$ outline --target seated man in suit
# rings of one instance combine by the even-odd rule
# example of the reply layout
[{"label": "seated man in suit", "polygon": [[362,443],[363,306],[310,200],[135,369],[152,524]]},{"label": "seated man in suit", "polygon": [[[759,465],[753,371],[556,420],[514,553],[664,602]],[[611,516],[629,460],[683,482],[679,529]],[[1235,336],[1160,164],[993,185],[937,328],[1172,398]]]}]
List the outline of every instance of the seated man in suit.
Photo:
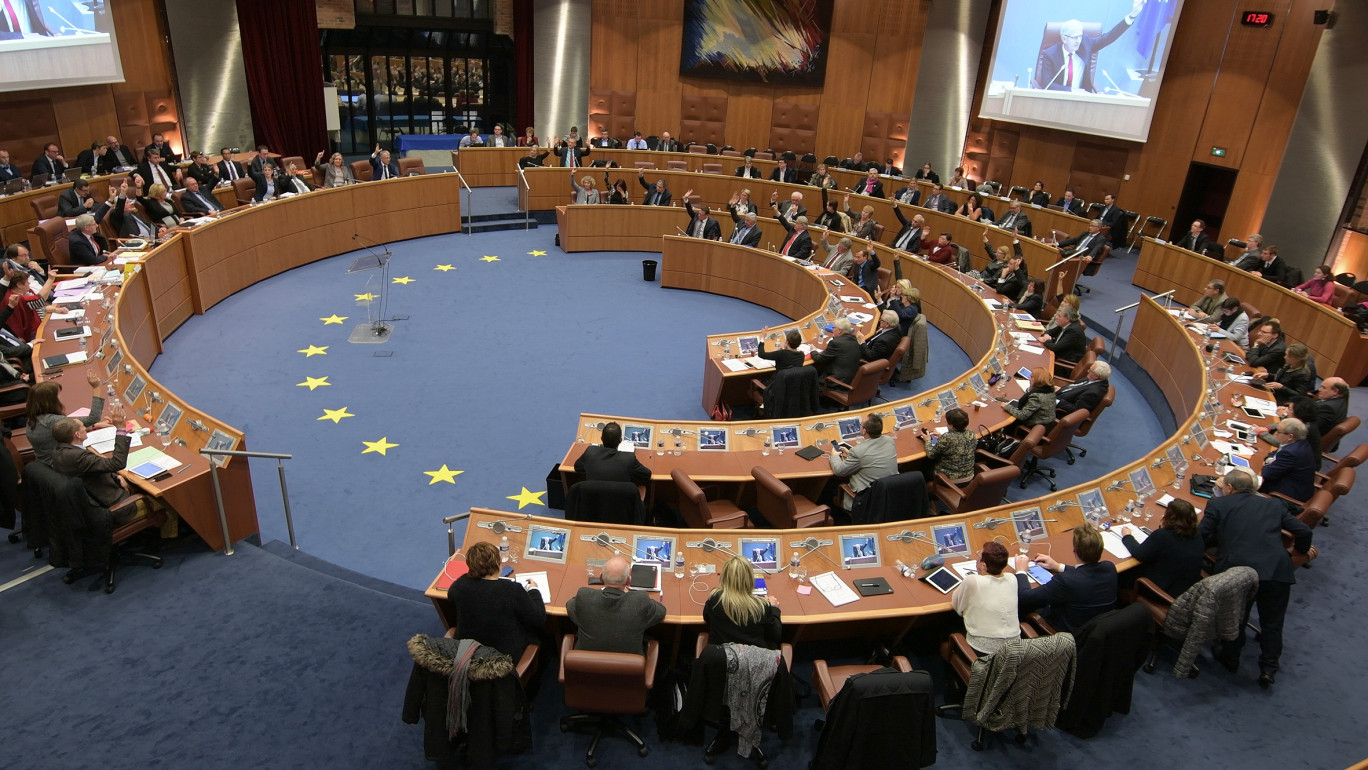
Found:
[{"label": "seated man in suit", "polygon": [[787,234],[780,248],[779,253],[797,260],[809,260],[813,252],[813,245],[808,226],[808,222],[806,216],[799,216],[791,225],[786,218],[780,217],[779,222],[785,229]]},{"label": "seated man in suit", "polygon": [[996,226],[1009,231],[1017,233],[1025,237],[1032,237],[1032,226],[1028,216],[1022,210],[1022,202],[1014,199],[1009,205],[1008,210],[1001,219],[996,222]]},{"label": "seated man in suit", "polygon": [[902,337],[900,327],[900,319],[896,310],[882,310],[878,329],[868,339],[861,341],[861,351],[864,361],[887,360],[893,353]]},{"label": "seated man in suit", "polygon": [[787,161],[782,157],[777,160],[776,168],[771,173],[769,180],[773,181],[789,183],[796,183],[796,175],[794,170],[790,168]]},{"label": "seated man in suit", "polygon": [[871,257],[873,251],[862,248],[853,252],[852,263],[848,271],[847,276],[853,284],[869,295],[874,302],[879,302],[879,284],[876,263]]},{"label": "seated man in suit", "polygon": [[797,329],[789,329],[784,334],[785,347],[768,353],[765,349],[765,342],[769,335],[769,327],[763,327],[763,332],[758,345],[757,356],[763,359],[775,361],[775,371],[804,366],[805,356],[799,348],[802,344],[802,335]]},{"label": "seated man in suit", "polygon": [[[1315,394],[1315,419],[1321,435],[1326,435],[1338,424],[1346,419],[1350,392],[1347,381],[1339,377],[1326,377]],[[1326,451],[1335,452],[1338,448],[1338,444],[1326,448]]]},{"label": "seated man in suit", "polygon": [[1058,416],[1063,417],[1078,409],[1083,409],[1092,412],[1105,396],[1109,385],[1110,365],[1103,361],[1096,361],[1089,367],[1086,377],[1063,387],[1056,391],[1056,408]]},{"label": "seated man in suit", "polygon": [[105,152],[100,161],[99,174],[109,174],[120,168],[131,168],[137,166],[137,160],[132,149],[122,144],[117,137],[110,135],[105,138]]},{"label": "seated man in suit", "polygon": [[1256,269],[1259,264],[1263,241],[1262,234],[1254,233],[1246,237],[1246,249],[1232,261],[1235,267],[1242,270],[1249,271]]},{"label": "seated man in suit", "polygon": [[151,240],[163,237],[166,231],[166,227],[150,223],[136,208],[136,199],[130,194],[126,183],[119,191],[119,195],[111,201],[108,216],[117,233],[119,238],[139,238]]},{"label": "seated man in suit", "polygon": [[116,524],[125,523],[137,513],[136,506],[128,505],[120,508],[119,503],[130,496],[126,483],[117,472],[125,469],[131,438],[124,428],[126,419],[121,407],[112,407],[107,416],[108,420],[117,427],[115,446],[109,457],[104,457],[82,446],[87,436],[86,426],[76,418],[64,418],[53,424],[51,431],[56,444],[51,455],[50,464],[54,470],[66,476],[80,478],[91,498],[111,511]]},{"label": "seated man in suit", "polygon": [[753,160],[751,155],[745,155],[742,166],[737,166],[734,175],[738,177],[761,179],[761,169],[753,164]]},{"label": "seated man in suit", "polygon": [[1265,457],[1261,472],[1263,480],[1258,492],[1269,495],[1279,493],[1298,501],[1308,500],[1315,490],[1315,475],[1319,466],[1318,449],[1312,447],[1307,439],[1308,431],[1306,424],[1294,417],[1288,417],[1279,421],[1273,436],[1279,443],[1277,449]]},{"label": "seated man in suit", "polygon": [[1078,311],[1069,305],[1061,305],[1056,312],[1055,321],[1056,327],[1038,337],[1043,346],[1055,353],[1057,366],[1063,361],[1077,362],[1082,358],[1087,347],[1087,340],[1082,324],[1079,320]]},{"label": "seated man in suit", "polygon": [[665,178],[660,178],[653,184],[647,183],[644,177],[644,169],[638,169],[638,180],[641,187],[647,192],[643,200],[643,205],[652,206],[669,206],[673,195],[668,189]]},{"label": "seated man in suit", "polygon": [[1278,255],[1278,246],[1269,245],[1261,250],[1258,264],[1248,272],[1287,288],[1290,282],[1290,267]]},{"label": "seated man in suit", "polygon": [[1223,280],[1217,279],[1212,279],[1204,286],[1203,296],[1188,309],[1198,322],[1205,323],[1216,323],[1220,318],[1222,304],[1227,297],[1225,290],[1226,286]]},{"label": "seated man in suit", "polygon": [[176,163],[180,161],[180,157],[174,153],[170,145],[166,141],[162,133],[154,133],[152,139],[152,143],[144,149],[144,155],[155,149],[165,162],[172,163]]},{"label": "seated man in suit", "polygon": [[283,191],[298,194],[306,193],[316,189],[297,167],[295,163],[291,162],[287,167],[281,177],[281,184]]},{"label": "seated man in suit", "polygon": [[648,150],[649,146],[643,137],[640,131],[634,131],[632,138],[627,141],[626,149],[633,150]]},{"label": "seated man in suit", "polygon": [[1201,254],[1205,254],[1206,247],[1209,243],[1209,237],[1204,233],[1205,225],[1203,220],[1197,219],[1192,222],[1189,232],[1174,245]]},{"label": "seated man in suit", "polygon": [[209,162],[207,156],[203,151],[196,150],[191,153],[192,165],[185,171],[184,180],[187,184],[190,178],[197,180],[199,185],[211,190],[220,182],[220,176],[213,165]]},{"label": "seated man in suit", "polygon": [[657,151],[670,152],[681,152],[683,148],[679,141],[673,139],[668,131],[664,131],[660,136],[657,146]]},{"label": "seated man in suit", "polygon": [[854,190],[856,194],[860,194],[880,198],[884,198],[884,189],[877,170],[872,169],[866,173],[866,178],[859,183]]},{"label": "seated man in suit", "polygon": [[1089,224],[1087,231],[1058,242],[1057,246],[1061,255],[1068,257],[1080,257],[1085,264],[1090,263],[1096,258],[1100,257],[1103,250],[1108,244],[1106,238],[1101,233],[1102,223],[1101,219],[1092,219]]},{"label": "seated man in suit", "polygon": [[1085,34],[1082,22],[1073,18],[1063,23],[1059,30],[1059,41],[1041,50],[1033,84],[1036,88],[1053,90],[1098,92],[1092,59],[1097,52],[1119,39],[1135,22],[1145,4],[1145,0],[1133,0],[1132,11],[1105,34]]},{"label": "seated man in suit", "polygon": [[247,176],[247,172],[241,164],[233,160],[233,153],[232,149],[228,147],[221,148],[221,160],[216,165],[217,172],[220,179],[230,182]]},{"label": "seated man in suit", "polygon": [[[100,265],[108,259],[108,246],[104,237],[100,235],[97,221],[92,214],[80,214],[75,219],[75,226],[69,236],[68,242],[69,248],[68,255],[73,264],[88,266]],[[109,204],[101,204],[106,210]]]},{"label": "seated man in suit", "polygon": [[892,200],[899,204],[917,206],[921,196],[921,192],[918,186],[914,183],[910,183],[898,189],[894,194]]},{"label": "seated man in suit", "polygon": [[902,213],[900,204],[896,198],[893,205],[895,215],[903,226],[893,241],[893,248],[903,251],[907,251],[914,254],[918,253],[921,247],[922,235],[924,231],[924,218],[921,214],[914,215],[910,221]]},{"label": "seated man in suit", "polygon": [[378,180],[400,177],[397,161],[392,160],[390,152],[381,148],[378,142],[370,159],[373,170],[371,179]]},{"label": "seated man in suit", "polygon": [[603,149],[617,149],[621,148],[621,142],[617,139],[610,136],[607,128],[600,128],[600,136],[592,141],[590,146]]},{"label": "seated man in suit", "polygon": [[90,190],[90,182],[86,179],[78,179],[66,190],[59,195],[57,211],[58,215],[70,219],[85,213],[92,213],[96,207],[96,203]]},{"label": "seated man in suit", "polygon": [[104,143],[97,140],[92,142],[90,148],[79,152],[75,167],[80,168],[83,174],[90,175],[101,173],[99,169],[103,164],[103,159],[107,149]]},{"label": "seated man in suit", "polygon": [[1055,574],[1047,584],[1031,588],[1026,576],[1028,564],[1027,556],[1016,556],[1016,577],[1018,585],[1018,610],[1023,616],[1030,612],[1048,608],[1047,617],[1059,630],[1076,631],[1093,618],[1115,608],[1117,594],[1117,573],[1113,562],[1100,560],[1104,549],[1101,533],[1088,522],[1072,529],[1073,551],[1081,563],[1077,566],[1065,566],[1046,553],[1038,553],[1029,560]]},{"label": "seated man in suit", "polygon": [[463,149],[473,147],[484,147],[485,143],[483,139],[480,135],[478,127],[471,126],[466,136],[462,137],[458,144],[458,149]]},{"label": "seated man in suit", "polygon": [[851,170],[862,171],[866,170],[866,164],[861,152],[856,152],[852,157],[842,160],[839,167]]},{"label": "seated man in suit", "polygon": [[1074,188],[1066,188],[1064,195],[1055,202],[1055,205],[1060,206],[1064,212],[1078,216],[1083,216],[1085,212],[1083,201],[1075,196]]},{"label": "seated man in suit", "polygon": [[5,149],[0,149],[0,184],[6,183],[12,180],[21,178],[18,167],[12,164],[9,151]]},{"label": "seated man in suit", "polygon": [[1117,203],[1114,195],[1107,193],[1103,195],[1103,208],[1098,217],[1108,229],[1108,234],[1113,246],[1113,252],[1117,252],[1124,247],[1126,234],[1125,229],[1126,212]]},{"label": "seated man in suit", "polygon": [[829,242],[830,230],[822,230],[819,242],[825,254],[824,258],[819,253],[814,261],[820,260],[823,267],[836,273],[847,274],[851,267],[854,259],[852,250],[853,242],[849,237],[842,237],[834,246]]},{"label": "seated man in suit", "polygon": [[1249,366],[1263,368],[1270,372],[1275,372],[1284,365],[1287,346],[1286,336],[1278,319],[1267,318],[1260,321],[1250,336],[1250,342],[1245,357]]},{"label": "seated man in suit", "polygon": [[185,179],[185,188],[180,200],[181,208],[189,216],[199,216],[221,212],[224,208],[211,192],[207,193],[200,190],[200,181],[191,175]]},{"label": "seated man in suit", "polygon": [[953,213],[957,207],[953,201],[948,196],[944,194],[942,186],[938,183],[933,183],[932,188],[932,192],[923,203],[923,207],[945,213]]},{"label": "seated man in suit", "polygon": [[929,162],[924,164],[916,173],[915,180],[926,180],[936,185],[940,185],[940,179],[938,174],[932,170],[932,166]]},{"label": "seated man in suit", "polygon": [[602,569],[603,590],[590,586],[582,587],[566,604],[567,615],[578,628],[575,649],[582,650],[636,654],[644,654],[644,632],[663,621],[666,613],[664,605],[654,600],[648,591],[630,591],[630,563],[623,556],[615,555],[608,559]]},{"label": "seated man in suit", "polygon": [[892,158],[886,158],[883,164],[879,165],[878,172],[883,175],[895,177],[900,177],[902,172],[901,168],[896,166]]},{"label": "seated man in suit", "polygon": [[165,186],[167,190],[174,189],[178,184],[181,177],[181,171],[174,168],[166,161],[162,157],[159,150],[154,147],[149,147],[144,160],[137,168],[137,172],[149,185],[158,184]]},{"label": "seated man in suit", "polygon": [[65,171],[68,167],[57,144],[49,143],[44,146],[43,153],[34,162],[31,168],[31,179],[41,174],[47,174],[50,181],[60,181]]},{"label": "seated man in suit", "polygon": [[488,139],[487,146],[496,148],[513,147],[514,145],[512,138],[504,133],[503,125],[496,123],[493,128],[493,133]]},{"label": "seated man in suit", "polygon": [[589,445],[574,465],[576,473],[585,475],[587,480],[596,481],[613,481],[643,484],[650,480],[652,471],[640,463],[633,451],[620,451],[619,447],[622,443],[622,428],[618,422],[607,422],[601,432],[602,445]]},{"label": "seated man in suit", "polygon": [[1235,469],[1218,482],[1224,494],[1210,501],[1197,530],[1208,548],[1217,552],[1216,573],[1238,566],[1247,566],[1258,572],[1259,586],[1254,601],[1247,605],[1236,639],[1219,645],[1213,655],[1230,673],[1238,672],[1240,654],[1245,642],[1245,627],[1254,604],[1258,604],[1260,627],[1259,685],[1266,689],[1274,684],[1282,649],[1284,620],[1290,597],[1291,586],[1295,581],[1292,559],[1282,540],[1282,531],[1292,534],[1294,552],[1304,555],[1310,550],[1313,531],[1292,513],[1282,501],[1255,494],[1256,481],[1252,473],[1244,469]]},{"label": "seated man in suit", "polygon": [[757,223],[758,219],[754,212],[747,212],[744,217],[739,217],[734,209],[730,212],[735,226],[730,243],[755,248],[759,246],[762,234],[761,230]]},{"label": "seated man in suit", "polygon": [[691,237],[718,241],[722,239],[720,225],[717,220],[711,217],[710,207],[704,206],[695,209],[691,202],[693,190],[691,189],[686,191],[684,199],[686,212],[689,216],[690,222],[688,233]]},{"label": "seated man in suit", "polygon": [[865,439],[847,450],[840,448],[834,441],[828,458],[833,474],[839,477],[848,477],[848,482],[856,498],[843,497],[842,506],[845,511],[853,510],[856,502],[876,480],[898,475],[897,452],[893,436],[883,434],[883,418],[876,415],[869,415],[862,421],[861,432]]},{"label": "seated man in suit", "polygon": [[824,377],[832,377],[844,383],[851,383],[860,366],[861,354],[860,344],[853,334],[851,323],[848,318],[840,317],[832,325],[832,337],[824,350],[811,353],[811,359]]},{"label": "seated man in suit", "polygon": [[778,191],[772,192],[771,197],[771,206],[777,209],[777,216],[790,222],[795,221],[798,217],[807,215],[807,210],[803,204],[804,196],[802,192],[795,190],[790,194],[789,199],[781,203],[778,200]]}]

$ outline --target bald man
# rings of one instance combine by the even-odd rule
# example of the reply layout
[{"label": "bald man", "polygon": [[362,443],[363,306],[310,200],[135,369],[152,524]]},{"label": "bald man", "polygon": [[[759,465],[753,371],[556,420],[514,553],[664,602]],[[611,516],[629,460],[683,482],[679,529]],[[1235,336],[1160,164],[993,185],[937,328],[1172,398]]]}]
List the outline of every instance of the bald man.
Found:
[{"label": "bald man", "polygon": [[1041,52],[1034,80],[1035,88],[1054,90],[1095,92],[1101,90],[1095,84],[1092,58],[1097,52],[1119,39],[1134,23],[1144,6],[1146,0],[1133,0],[1132,11],[1104,35],[1085,34],[1082,21],[1072,19],[1063,23],[1059,31],[1059,42],[1050,45]]},{"label": "bald man", "polygon": [[651,598],[650,592],[629,590],[631,564],[622,555],[613,555],[604,565],[601,573],[603,588],[599,590],[591,586],[582,587],[566,604],[567,613],[578,629],[575,649],[582,650],[644,654],[644,632],[661,622],[666,614],[664,606]]}]

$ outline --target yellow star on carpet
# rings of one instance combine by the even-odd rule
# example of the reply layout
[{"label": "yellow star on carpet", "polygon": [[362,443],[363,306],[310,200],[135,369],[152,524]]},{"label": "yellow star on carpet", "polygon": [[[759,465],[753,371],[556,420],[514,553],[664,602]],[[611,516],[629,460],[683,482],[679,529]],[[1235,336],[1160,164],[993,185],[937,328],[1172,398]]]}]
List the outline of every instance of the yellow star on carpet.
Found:
[{"label": "yellow star on carpet", "polygon": [[392,279],[393,283],[402,285],[406,285],[414,281],[411,277],[404,276],[406,277],[397,277]]},{"label": "yellow star on carpet", "polygon": [[319,319],[324,322],[325,325],[341,325],[343,321],[350,317],[347,317],[334,314],[328,317],[323,317]]},{"label": "yellow star on carpet", "polygon": [[431,479],[429,485],[435,484],[439,482],[446,482],[454,484],[454,477],[463,473],[465,471],[449,469],[444,463],[438,471],[428,471],[422,472],[426,475],[430,475]]},{"label": "yellow star on carpet", "polygon": [[356,301],[361,302],[368,302],[373,300],[377,298],[377,295],[368,292],[363,294],[356,294],[355,297]]},{"label": "yellow star on carpet", "polygon": [[345,406],[339,409],[324,409],[325,414],[321,417],[317,418],[319,421],[328,420],[332,420],[335,424],[339,424],[341,419],[349,417],[354,417],[355,415],[348,412]]},{"label": "yellow star on carpet", "polygon": [[535,250],[528,252],[528,254],[535,257],[546,256],[547,252],[540,250]]},{"label": "yellow star on carpet", "polygon": [[435,267],[434,270],[445,272],[454,270],[456,269],[453,265],[449,264],[443,264]]},{"label": "yellow star on carpet", "polygon": [[399,446],[397,443],[388,442],[387,437],[382,437],[382,439],[373,442],[363,441],[363,443],[367,448],[361,453],[364,454],[374,452],[378,453],[382,455],[386,455],[388,449]]},{"label": "yellow star on carpet", "polygon": [[311,357],[315,355],[326,355],[327,346],[319,347],[311,344],[308,348],[297,350],[298,353],[302,353],[306,355],[306,357]]},{"label": "yellow star on carpet", "polygon": [[519,503],[519,511],[528,504],[545,505],[540,499],[541,495],[545,494],[545,492],[538,492],[534,493],[523,486],[520,494],[506,497],[506,499],[514,500]]},{"label": "yellow star on carpet", "polygon": [[312,391],[319,387],[329,386],[332,384],[327,381],[327,376],[314,378],[306,376],[306,381],[296,385],[299,387],[308,387]]},{"label": "yellow star on carpet", "polygon": [[500,257],[486,255],[481,257],[481,260],[488,262],[500,261]]}]

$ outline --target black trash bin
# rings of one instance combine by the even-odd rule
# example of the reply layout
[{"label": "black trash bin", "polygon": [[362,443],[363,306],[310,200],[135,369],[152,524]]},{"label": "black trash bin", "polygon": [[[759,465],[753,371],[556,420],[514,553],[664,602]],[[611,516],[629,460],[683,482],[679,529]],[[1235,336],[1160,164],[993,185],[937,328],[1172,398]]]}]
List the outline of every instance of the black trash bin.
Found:
[{"label": "black trash bin", "polygon": [[656,260],[643,260],[642,264],[644,281],[653,282],[656,276],[656,271],[658,263]]}]

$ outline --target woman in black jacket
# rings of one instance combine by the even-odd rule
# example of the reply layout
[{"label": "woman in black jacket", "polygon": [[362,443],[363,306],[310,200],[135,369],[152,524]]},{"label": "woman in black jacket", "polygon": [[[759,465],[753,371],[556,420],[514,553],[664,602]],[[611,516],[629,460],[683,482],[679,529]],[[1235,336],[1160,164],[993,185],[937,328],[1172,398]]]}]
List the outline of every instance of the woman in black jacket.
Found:
[{"label": "woman in black jacket", "polygon": [[1028,283],[1026,294],[1015,305],[1015,309],[1028,313],[1037,319],[1041,319],[1045,309],[1045,299],[1044,294],[1047,283],[1042,279],[1031,279]]},{"label": "woman in black jacket", "polygon": [[1131,582],[1141,577],[1148,578],[1171,596],[1175,598],[1201,579],[1204,551],[1204,543],[1197,533],[1197,520],[1194,506],[1186,500],[1175,499],[1168,505],[1160,527],[1143,542],[1137,542],[1131,526],[1122,526],[1119,530],[1126,548],[1142,564],[1139,568],[1127,571],[1122,581]]},{"label": "woman in black jacket", "polygon": [[770,649],[780,648],[782,631],[780,611],[772,597],[762,598],[754,595],[753,565],[746,559],[732,556],[722,567],[719,588],[715,590],[704,605],[703,616],[709,632],[709,644],[737,643]]},{"label": "woman in black jacket", "polygon": [[540,592],[534,588],[525,589],[520,583],[500,579],[501,559],[498,551],[492,544],[480,542],[470,546],[466,553],[467,573],[454,581],[448,591],[448,598],[456,613],[458,638],[474,640],[509,655],[515,663],[520,659],[527,645],[535,642],[545,622],[545,608]]}]

